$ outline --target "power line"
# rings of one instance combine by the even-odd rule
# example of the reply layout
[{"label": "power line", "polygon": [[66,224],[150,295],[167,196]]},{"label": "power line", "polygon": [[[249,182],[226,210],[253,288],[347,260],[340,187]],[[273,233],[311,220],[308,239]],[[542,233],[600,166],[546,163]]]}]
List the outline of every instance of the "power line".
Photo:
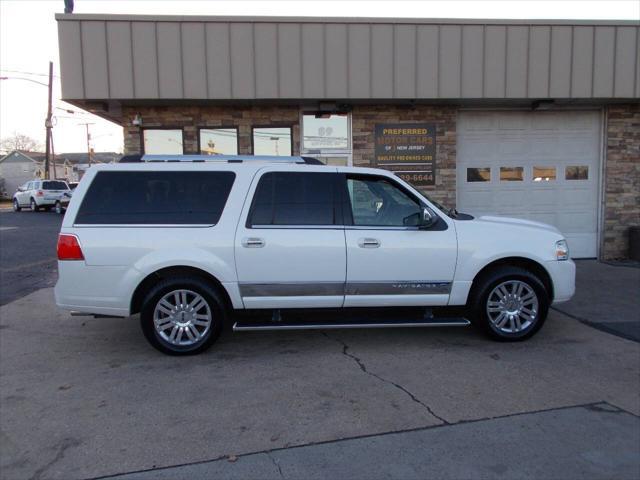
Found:
[{"label": "power line", "polygon": [[[40,73],[32,72],[17,70],[10,69],[0,68],[0,71],[6,72],[23,74],[27,75],[31,75],[48,77],[48,74],[44,73]],[[57,75],[53,75],[53,77],[57,78],[61,78]]]}]

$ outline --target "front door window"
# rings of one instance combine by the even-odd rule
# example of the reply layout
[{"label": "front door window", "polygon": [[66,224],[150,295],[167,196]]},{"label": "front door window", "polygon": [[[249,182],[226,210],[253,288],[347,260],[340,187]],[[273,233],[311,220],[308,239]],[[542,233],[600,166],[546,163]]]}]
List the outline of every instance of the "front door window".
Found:
[{"label": "front door window", "polygon": [[411,226],[417,226],[420,218],[421,207],[418,201],[383,177],[366,176],[362,177],[349,177],[347,183],[353,215],[353,224],[357,226],[396,226],[400,227]]}]

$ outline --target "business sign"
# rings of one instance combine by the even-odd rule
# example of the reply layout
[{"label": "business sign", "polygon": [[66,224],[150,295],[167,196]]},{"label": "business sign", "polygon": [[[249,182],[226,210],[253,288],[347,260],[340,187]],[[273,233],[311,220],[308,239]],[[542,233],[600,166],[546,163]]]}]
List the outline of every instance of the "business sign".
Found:
[{"label": "business sign", "polygon": [[376,166],[392,171],[399,177],[415,186],[422,186],[435,185],[435,165],[436,145],[435,124],[375,124],[375,160]]}]

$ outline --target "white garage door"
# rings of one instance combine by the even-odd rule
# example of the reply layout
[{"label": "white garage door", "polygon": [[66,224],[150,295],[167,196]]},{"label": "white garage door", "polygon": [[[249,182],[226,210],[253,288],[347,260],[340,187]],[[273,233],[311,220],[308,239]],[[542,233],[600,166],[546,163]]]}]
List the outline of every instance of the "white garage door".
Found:
[{"label": "white garage door", "polygon": [[554,225],[565,235],[569,243],[572,256],[576,258],[597,257],[597,240],[600,149],[600,113],[595,111],[547,112],[470,112],[460,112],[458,120],[457,179],[457,210],[476,215],[498,215],[534,220]]}]

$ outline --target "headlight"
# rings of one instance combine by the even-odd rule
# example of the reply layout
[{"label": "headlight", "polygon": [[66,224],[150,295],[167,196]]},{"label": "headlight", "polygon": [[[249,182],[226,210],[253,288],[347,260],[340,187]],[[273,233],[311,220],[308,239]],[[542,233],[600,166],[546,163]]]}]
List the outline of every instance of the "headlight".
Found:
[{"label": "headlight", "polygon": [[556,242],[555,246],[556,254],[556,260],[568,260],[569,258],[569,249],[568,244],[566,240],[561,240],[557,242]]}]

